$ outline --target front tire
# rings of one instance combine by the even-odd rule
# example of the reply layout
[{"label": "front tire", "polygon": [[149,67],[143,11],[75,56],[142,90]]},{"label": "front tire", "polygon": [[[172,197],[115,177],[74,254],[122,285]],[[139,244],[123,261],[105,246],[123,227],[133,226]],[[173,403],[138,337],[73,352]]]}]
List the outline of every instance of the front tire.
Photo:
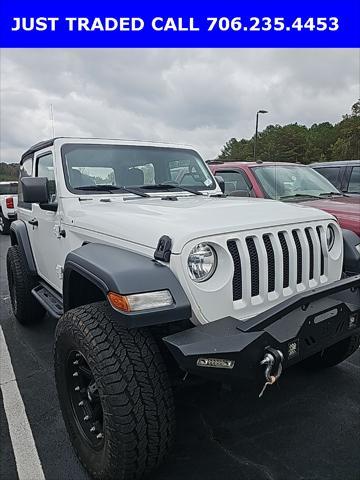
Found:
[{"label": "front tire", "polygon": [[9,235],[10,231],[10,229],[11,221],[4,216],[2,211],[0,211],[0,234],[3,235]]},{"label": "front tire", "polygon": [[173,438],[175,418],[172,393],[165,365],[154,340],[148,330],[143,329],[131,330],[121,327],[111,316],[109,306],[105,301],[76,308],[63,315],[57,324],[55,346],[55,375],[60,404],[68,434],[79,460],[94,479],[118,480],[137,479],[159,465],[167,452]]},{"label": "front tire", "polygon": [[320,369],[332,367],[342,362],[351,355],[359,348],[360,342],[360,335],[353,335],[343,340],[304,360],[301,364],[304,368],[309,369]]},{"label": "front tire", "polygon": [[9,289],[12,307],[15,316],[20,323],[26,325],[34,324],[43,318],[45,314],[44,308],[40,305],[30,291],[35,287],[36,283],[35,280],[31,274],[19,246],[16,245],[9,247],[7,254],[7,272]]}]

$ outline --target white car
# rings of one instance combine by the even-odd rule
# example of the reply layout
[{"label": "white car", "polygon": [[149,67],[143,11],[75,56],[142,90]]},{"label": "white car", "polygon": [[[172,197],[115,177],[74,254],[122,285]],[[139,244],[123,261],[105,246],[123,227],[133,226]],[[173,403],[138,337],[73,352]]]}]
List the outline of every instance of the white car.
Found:
[{"label": "white car", "polygon": [[328,367],[344,360],[359,346],[360,276],[343,275],[360,256],[359,246],[344,239],[336,218],[323,211],[264,199],[227,197],[221,192],[222,180],[215,178],[197,152],[186,146],[101,139],[56,138],[31,147],[21,158],[18,219],[11,227],[11,244],[7,257],[8,280],[13,312],[20,323],[33,324],[47,312],[58,319],[55,342],[55,374],[60,403],[66,427],[78,457],[93,478],[126,480],[143,477],[162,461],[172,441],[175,421],[172,384],[182,371],[225,382],[253,381],[259,388],[276,382],[284,369],[296,363],[308,368]]},{"label": "white car", "polygon": [[12,221],[16,220],[17,216],[16,214],[17,200],[18,185],[17,181],[1,181],[0,184],[0,234],[7,235],[10,231],[10,226]]}]

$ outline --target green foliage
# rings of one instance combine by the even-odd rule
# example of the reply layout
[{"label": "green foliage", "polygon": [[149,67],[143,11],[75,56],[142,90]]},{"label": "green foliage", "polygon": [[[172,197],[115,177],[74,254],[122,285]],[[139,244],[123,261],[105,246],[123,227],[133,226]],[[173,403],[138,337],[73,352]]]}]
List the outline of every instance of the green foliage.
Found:
[{"label": "green foliage", "polygon": [[9,164],[1,162],[0,165],[0,181],[18,180],[19,170],[19,164]]},{"label": "green foliage", "polygon": [[[342,120],[334,125],[328,122],[313,124],[310,128],[296,123],[285,125],[269,125],[258,135],[256,159],[264,161],[293,162],[299,162],[307,164],[314,162],[337,160],[351,160],[360,158],[360,99],[352,107],[350,115],[344,115]],[[227,161],[234,160],[253,161],[254,137],[250,139],[244,139],[238,140],[234,138],[230,139],[222,149],[218,158]]]}]

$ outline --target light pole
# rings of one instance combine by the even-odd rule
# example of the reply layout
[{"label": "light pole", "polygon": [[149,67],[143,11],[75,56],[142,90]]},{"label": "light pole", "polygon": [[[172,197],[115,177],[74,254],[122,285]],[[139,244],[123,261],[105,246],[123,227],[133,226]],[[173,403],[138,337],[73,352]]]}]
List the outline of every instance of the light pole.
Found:
[{"label": "light pole", "polygon": [[258,132],[258,124],[259,114],[266,114],[269,112],[265,110],[258,110],[256,114],[256,128],[255,133],[254,150],[254,161],[256,161],[256,150],[257,146]]}]

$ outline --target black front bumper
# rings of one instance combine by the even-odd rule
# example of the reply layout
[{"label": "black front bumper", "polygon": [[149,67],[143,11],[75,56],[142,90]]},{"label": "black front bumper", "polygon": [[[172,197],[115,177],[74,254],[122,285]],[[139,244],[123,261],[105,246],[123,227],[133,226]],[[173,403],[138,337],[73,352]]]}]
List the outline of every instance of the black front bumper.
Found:
[{"label": "black front bumper", "polygon": [[[259,365],[268,346],[280,350],[284,356],[283,367],[288,367],[354,334],[360,335],[360,275],[356,275],[316,289],[297,295],[257,316],[243,322],[230,316],[208,324],[191,328],[163,338],[165,343],[182,369],[194,374],[224,381],[243,379],[259,381],[264,380],[264,369]],[[199,359],[222,359],[234,361],[233,368],[198,366]]]}]

